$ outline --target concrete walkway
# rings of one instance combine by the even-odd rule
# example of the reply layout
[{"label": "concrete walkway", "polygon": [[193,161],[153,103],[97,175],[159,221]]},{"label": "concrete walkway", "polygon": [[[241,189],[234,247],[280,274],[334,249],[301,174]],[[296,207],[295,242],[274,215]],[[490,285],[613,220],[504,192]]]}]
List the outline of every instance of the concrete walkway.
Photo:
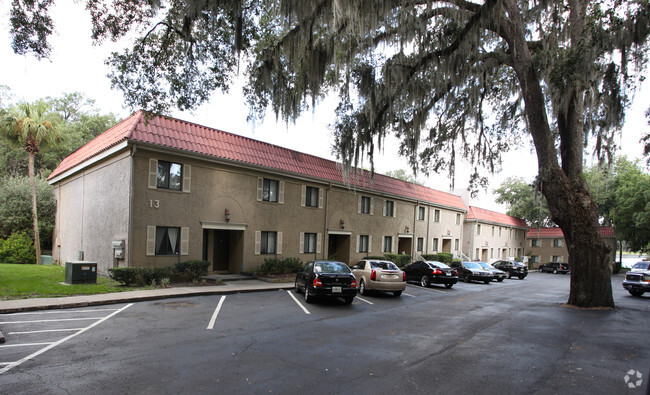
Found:
[{"label": "concrete walkway", "polygon": [[263,291],[282,289],[290,289],[294,287],[294,282],[284,282],[272,283],[254,279],[234,279],[221,279],[226,282],[222,285],[166,288],[120,292],[105,294],[72,296],[68,297],[23,299],[16,300],[0,301],[0,314],[39,310],[68,308],[121,303],[179,297],[218,294],[226,294]]}]

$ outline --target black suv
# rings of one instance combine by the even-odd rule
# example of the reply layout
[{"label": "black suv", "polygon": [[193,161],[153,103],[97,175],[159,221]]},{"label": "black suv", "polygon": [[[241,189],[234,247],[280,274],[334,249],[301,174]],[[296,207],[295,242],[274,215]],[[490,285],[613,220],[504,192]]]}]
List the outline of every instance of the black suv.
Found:
[{"label": "black suv", "polygon": [[567,274],[569,271],[569,266],[567,263],[553,262],[549,262],[539,266],[539,271],[542,272],[551,272],[555,274],[558,273]]},{"label": "black suv", "polygon": [[521,280],[525,278],[528,274],[528,270],[525,264],[515,261],[500,260],[492,264],[494,267],[503,271],[507,273],[507,278],[509,279],[513,277],[517,277]]}]

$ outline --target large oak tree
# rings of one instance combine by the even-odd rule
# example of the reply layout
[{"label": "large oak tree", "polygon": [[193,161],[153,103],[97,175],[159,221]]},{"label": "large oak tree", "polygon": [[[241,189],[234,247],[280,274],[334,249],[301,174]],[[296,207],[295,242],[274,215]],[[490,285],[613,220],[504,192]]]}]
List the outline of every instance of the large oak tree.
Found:
[{"label": "large oak tree", "polygon": [[[341,99],[334,128],[336,150],[345,166],[355,165],[364,154],[372,158],[390,132],[401,138],[400,150],[415,171],[453,171],[458,154],[475,164],[474,183],[483,183],[479,169],[498,170],[500,154],[523,141],[532,141],[537,155],[539,186],[548,203],[552,219],[564,230],[572,273],[569,304],[586,307],[614,306],[605,244],[597,229],[597,208],[582,175],[583,150],[591,135],[599,155],[606,157],[615,149],[614,134],[620,130],[628,97],[647,60],[650,6],[647,0],[486,0],[479,2],[464,0],[278,0],[274,1],[252,0],[209,1],[191,0],[88,0],[96,39],[118,39],[135,26],[145,28],[131,49],[109,58],[113,84],[124,92],[129,105],[164,113],[171,106],[188,109],[207,101],[213,89],[227,90],[237,70],[245,70],[249,80],[245,89],[254,117],[261,116],[269,108],[284,119],[292,120],[326,94],[336,92]],[[48,44],[38,35],[51,29],[50,25],[20,29],[33,13],[49,23],[42,8],[24,6],[34,1],[14,0],[15,48],[48,54]],[[36,2],[48,7],[51,0]]]}]

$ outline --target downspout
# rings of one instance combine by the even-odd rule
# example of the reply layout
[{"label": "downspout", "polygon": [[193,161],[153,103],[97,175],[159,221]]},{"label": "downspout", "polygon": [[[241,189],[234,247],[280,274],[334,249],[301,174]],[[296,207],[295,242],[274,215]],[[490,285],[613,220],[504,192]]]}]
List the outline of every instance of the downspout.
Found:
[{"label": "downspout", "polygon": [[126,267],[131,267],[132,257],[132,249],[131,245],[133,240],[133,216],[134,194],[135,165],[135,155],[137,151],[137,146],[133,145],[132,147],[131,160],[131,173],[129,183],[129,204],[128,223],[127,228],[126,263]]},{"label": "downspout", "polygon": [[333,184],[330,182],[326,190],[325,201],[324,223],[323,224],[323,237],[321,243],[321,249],[322,259],[326,259],[325,252],[326,248],[324,247],[329,246],[329,243],[327,229],[329,209],[329,198],[330,190]]}]

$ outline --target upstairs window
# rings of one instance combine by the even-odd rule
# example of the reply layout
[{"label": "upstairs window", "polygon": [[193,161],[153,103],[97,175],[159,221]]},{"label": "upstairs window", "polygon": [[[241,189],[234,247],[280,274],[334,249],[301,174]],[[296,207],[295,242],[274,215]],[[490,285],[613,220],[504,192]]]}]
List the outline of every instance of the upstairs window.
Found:
[{"label": "upstairs window", "polygon": [[461,214],[457,213],[456,216],[456,224],[459,225],[460,225],[461,221]]},{"label": "upstairs window", "polygon": [[436,209],[435,211],[434,209],[434,221],[435,223],[439,223],[440,221],[440,214],[441,214],[440,210]]},{"label": "upstairs window", "polygon": [[563,245],[563,240],[561,239],[554,239],[553,242],[553,247],[562,247]]},{"label": "upstairs window", "polygon": [[540,240],[538,239],[532,239],[531,242],[531,247],[540,247],[541,245]]},{"label": "upstairs window", "polygon": [[394,202],[392,201],[386,200],[385,203],[385,209],[384,216],[391,217],[395,216],[394,215]]},{"label": "upstairs window", "polygon": [[174,162],[159,160],[151,158],[149,159],[148,186],[149,189],[163,189],[181,191],[186,193],[190,193],[191,177],[191,167],[192,166]]},{"label": "upstairs window", "polygon": [[425,220],[425,207],[418,207],[418,220]]},{"label": "upstairs window", "polygon": [[359,213],[366,214],[372,214],[372,199],[369,197],[365,196],[361,196],[360,198],[359,205]]},{"label": "upstairs window", "polygon": [[319,189],[317,188],[307,186],[305,190],[305,206],[310,207],[318,207],[319,205]]},{"label": "upstairs window", "polygon": [[263,181],[263,185],[262,200],[269,202],[278,202],[278,180],[266,179],[266,177]]}]

